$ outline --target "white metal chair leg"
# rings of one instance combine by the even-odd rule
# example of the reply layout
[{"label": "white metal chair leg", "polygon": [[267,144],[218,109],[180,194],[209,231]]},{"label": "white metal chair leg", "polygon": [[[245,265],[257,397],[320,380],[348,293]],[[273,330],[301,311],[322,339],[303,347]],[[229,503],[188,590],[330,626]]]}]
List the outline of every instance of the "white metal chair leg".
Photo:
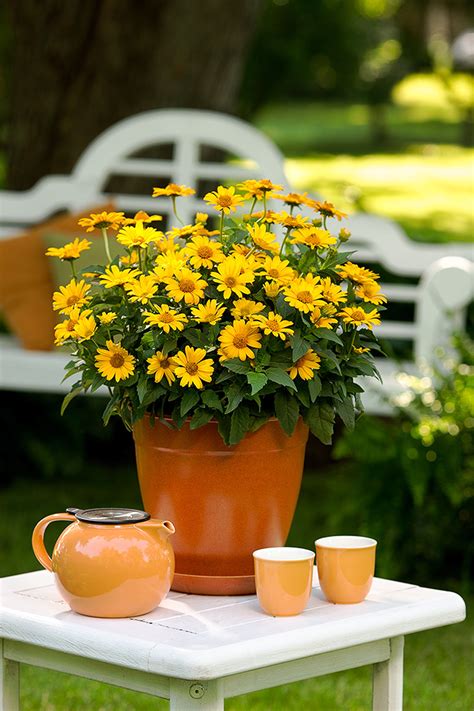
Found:
[{"label": "white metal chair leg", "polygon": [[223,684],[222,680],[215,680],[204,682],[194,682],[190,680],[171,679],[170,692],[170,711],[224,711]]},{"label": "white metal chair leg", "polygon": [[19,664],[4,657],[4,641],[0,639],[1,663],[0,686],[0,711],[19,711]]},{"label": "white metal chair leg", "polygon": [[391,652],[390,659],[385,662],[375,663],[373,669],[373,711],[402,711],[403,707],[403,659],[404,637],[401,636],[390,639],[390,644]]}]

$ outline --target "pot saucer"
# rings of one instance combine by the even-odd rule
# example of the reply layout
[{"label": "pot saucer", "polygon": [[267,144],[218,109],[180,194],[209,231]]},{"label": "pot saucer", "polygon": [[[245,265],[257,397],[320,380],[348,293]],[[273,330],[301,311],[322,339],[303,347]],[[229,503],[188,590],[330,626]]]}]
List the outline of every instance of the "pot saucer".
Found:
[{"label": "pot saucer", "polygon": [[175,573],[171,588],[173,591],[191,594],[208,595],[246,595],[255,593],[255,575],[239,576],[214,576],[192,575],[179,573]]}]

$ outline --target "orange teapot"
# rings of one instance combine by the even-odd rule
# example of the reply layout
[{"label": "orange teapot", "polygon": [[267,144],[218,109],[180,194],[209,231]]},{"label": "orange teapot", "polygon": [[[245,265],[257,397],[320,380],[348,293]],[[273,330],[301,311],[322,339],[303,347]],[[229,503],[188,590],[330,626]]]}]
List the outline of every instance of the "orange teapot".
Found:
[{"label": "orange teapot", "polygon": [[[174,573],[174,553],[168,537],[175,532],[172,522],[151,519],[149,514],[139,510],[122,508],[100,508],[83,510],[71,508],[64,513],[53,514],[42,519],[35,527],[32,538],[33,550],[39,562],[48,570],[54,572],[57,586],[64,599],[76,613],[96,617],[116,618],[143,615],[158,606],[170,589]],[[69,521],[73,522],[59,535],[51,559],[46,550],[43,539],[46,527],[53,521]]]}]

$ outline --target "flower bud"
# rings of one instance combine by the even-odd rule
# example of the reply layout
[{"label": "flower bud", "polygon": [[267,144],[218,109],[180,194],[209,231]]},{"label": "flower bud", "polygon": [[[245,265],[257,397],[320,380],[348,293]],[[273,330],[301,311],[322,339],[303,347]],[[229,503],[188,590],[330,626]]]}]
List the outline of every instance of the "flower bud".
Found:
[{"label": "flower bud", "polygon": [[345,242],[349,240],[351,233],[348,229],[344,228],[341,228],[339,232],[339,238],[341,242]]}]

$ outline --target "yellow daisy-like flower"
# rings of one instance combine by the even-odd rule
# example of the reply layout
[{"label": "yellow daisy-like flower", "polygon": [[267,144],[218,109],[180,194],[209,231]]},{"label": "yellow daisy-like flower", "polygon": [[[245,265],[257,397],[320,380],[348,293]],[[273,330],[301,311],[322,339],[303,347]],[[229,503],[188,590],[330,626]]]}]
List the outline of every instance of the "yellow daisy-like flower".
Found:
[{"label": "yellow daisy-like flower", "polygon": [[165,377],[169,385],[176,379],[175,372],[176,368],[176,364],[173,358],[158,350],[153,356],[147,359],[148,364],[147,373],[154,376],[155,383],[159,383]]},{"label": "yellow daisy-like flower", "polygon": [[250,215],[244,215],[244,221],[249,221],[250,219],[254,220],[255,218],[260,223],[273,224],[277,222],[277,213],[271,210],[267,210],[266,212],[262,211],[258,212],[255,212]]},{"label": "yellow daisy-like flower", "polygon": [[253,225],[248,225],[247,229],[255,245],[264,250],[272,252],[276,254],[280,251],[280,247],[273,233],[269,232],[264,224],[257,224]]},{"label": "yellow daisy-like flower", "polygon": [[370,352],[370,350],[369,348],[361,347],[356,347],[354,346],[352,350],[353,350],[353,352],[359,355]]},{"label": "yellow daisy-like flower", "polygon": [[368,281],[373,281],[379,278],[379,275],[372,271],[351,262],[347,262],[343,265],[336,266],[339,275],[342,279],[346,279],[362,285]]},{"label": "yellow daisy-like flower", "polygon": [[293,325],[292,321],[285,320],[278,314],[271,311],[267,316],[261,315],[257,316],[252,320],[262,328],[265,335],[272,335],[280,338],[285,341],[288,335],[293,335],[294,330],[289,327]]},{"label": "yellow daisy-like flower", "polygon": [[229,256],[217,266],[217,271],[211,272],[211,276],[218,285],[217,289],[222,292],[225,299],[229,299],[233,293],[240,297],[244,294],[249,294],[251,290],[245,285],[254,281],[254,274],[248,271],[241,271],[246,268],[245,260],[237,256]]},{"label": "yellow daisy-like flower", "polygon": [[387,297],[380,293],[381,286],[373,281],[367,281],[359,286],[355,291],[355,294],[366,302],[378,305],[382,304],[387,302]]},{"label": "yellow daisy-like flower", "polygon": [[294,277],[295,273],[293,269],[289,266],[289,262],[286,260],[282,260],[279,256],[273,257],[266,257],[264,262],[261,267],[259,274],[265,274],[268,278],[283,284],[288,284]]},{"label": "yellow daisy-like flower", "polygon": [[125,289],[127,292],[128,297],[131,302],[138,302],[142,304],[148,303],[155,295],[158,287],[157,286],[156,281],[152,275],[142,275],[141,276],[133,280],[125,285]]},{"label": "yellow daisy-like flower", "polygon": [[91,287],[84,280],[76,281],[76,279],[72,279],[67,285],[59,287],[59,291],[54,292],[53,297],[53,309],[62,313],[69,314],[72,308],[76,307],[80,308],[88,303],[91,299],[87,295]]},{"label": "yellow daisy-like flower", "polygon": [[112,288],[118,286],[124,286],[132,281],[140,274],[139,270],[126,268],[127,269],[120,269],[117,265],[113,265],[106,268],[105,273],[99,277],[99,281],[107,288]]},{"label": "yellow daisy-like flower", "polygon": [[284,186],[273,184],[270,180],[266,179],[257,180],[253,179],[249,179],[237,185],[239,189],[245,192],[244,197],[245,200],[250,199],[255,199],[260,200],[265,196],[272,197],[268,194],[275,190],[282,190]]},{"label": "yellow daisy-like flower", "polygon": [[92,312],[90,310],[86,310],[81,313],[81,309],[78,307],[72,307],[69,311],[68,318],[56,325],[54,329],[55,335],[55,345],[59,346],[66,340],[70,338],[76,338],[75,327],[81,316],[88,315]]},{"label": "yellow daisy-like flower", "polygon": [[158,256],[155,261],[155,268],[152,270],[156,281],[163,281],[167,278],[175,276],[182,268],[186,266],[187,258],[183,251],[177,252],[170,252]]},{"label": "yellow daisy-like flower", "polygon": [[333,204],[326,201],[322,202],[314,200],[308,200],[307,205],[314,208],[318,212],[322,215],[328,217],[335,217],[339,221],[343,218],[347,217],[347,214],[341,211],[336,209]]},{"label": "yellow daisy-like flower", "polygon": [[160,237],[155,243],[158,251],[162,254],[172,254],[176,252],[180,249],[179,245],[175,242],[173,237],[165,237],[163,233],[161,233]]},{"label": "yellow daisy-like flower", "polygon": [[238,358],[243,361],[248,358],[253,359],[255,355],[253,349],[259,349],[261,346],[260,341],[262,336],[257,327],[254,323],[241,320],[235,320],[232,325],[228,325],[222,330],[219,336],[219,340],[222,352],[226,359]]},{"label": "yellow daisy-like flower", "polygon": [[198,212],[196,214],[195,221],[196,223],[200,223],[202,225],[206,223],[209,217],[210,216],[206,213]]},{"label": "yellow daisy-like flower", "polygon": [[135,359],[128,351],[119,344],[114,343],[111,339],[106,342],[106,348],[98,348],[95,358],[96,367],[100,374],[109,381],[113,379],[117,382],[128,378],[134,373]]},{"label": "yellow daisy-like flower", "polygon": [[130,266],[132,267],[139,264],[139,256],[137,250],[132,250],[128,256],[128,254],[120,255],[120,266]]},{"label": "yellow daisy-like flower", "polygon": [[341,289],[341,287],[331,281],[332,280],[328,277],[321,279],[320,284],[322,288],[322,295],[325,300],[333,304],[337,305],[346,301],[347,299],[347,293]]},{"label": "yellow daisy-like flower", "polygon": [[156,241],[158,232],[154,228],[150,227],[144,227],[142,223],[138,222],[134,225],[128,225],[123,227],[117,235],[117,241],[128,248],[136,247],[146,249],[150,243]]},{"label": "yellow daisy-like flower", "polygon": [[300,215],[292,215],[285,211],[273,214],[273,220],[277,223],[289,228],[302,228],[308,225],[308,218],[304,217]]},{"label": "yellow daisy-like flower", "polygon": [[141,225],[141,226],[145,223],[149,223],[163,220],[163,217],[160,215],[150,215],[144,211],[138,211],[133,218],[125,218],[125,224],[130,224]]},{"label": "yellow daisy-like flower", "polygon": [[93,213],[87,218],[81,218],[78,222],[79,225],[86,228],[86,232],[90,232],[96,229],[107,229],[118,230],[124,222],[124,212],[102,212],[100,213]]},{"label": "yellow daisy-like flower", "polygon": [[379,325],[380,323],[379,312],[375,309],[367,313],[361,307],[346,307],[338,314],[346,324],[357,326],[367,326],[370,330],[375,325]]},{"label": "yellow daisy-like flower", "polygon": [[237,319],[245,319],[250,318],[260,313],[265,308],[264,304],[247,299],[241,299],[234,301],[231,312],[232,316]]},{"label": "yellow daisy-like flower", "polygon": [[337,239],[334,237],[326,230],[311,226],[306,226],[295,231],[290,243],[297,244],[303,244],[310,247],[312,249],[325,249],[337,243]]},{"label": "yellow daisy-like flower", "polygon": [[81,253],[89,249],[92,243],[86,239],[79,240],[77,237],[73,242],[67,243],[63,247],[57,248],[52,247],[47,249],[46,256],[58,257],[62,260],[74,260],[80,257]]},{"label": "yellow daisy-like flower", "polygon": [[336,314],[336,309],[332,304],[328,304],[324,306],[317,306],[314,310],[311,315],[311,320],[314,325],[318,328],[332,328],[334,324],[338,323],[337,319],[332,317]]},{"label": "yellow daisy-like flower", "polygon": [[219,305],[216,299],[212,299],[191,308],[191,312],[195,320],[201,323],[209,323],[214,325],[220,321],[226,309],[225,306]]},{"label": "yellow daisy-like flower", "polygon": [[219,263],[224,259],[224,255],[222,252],[222,245],[216,242],[212,241],[206,236],[198,235],[192,238],[184,250],[186,254],[190,257],[189,261],[195,268],[212,268],[215,263]]},{"label": "yellow daisy-like flower", "polygon": [[264,290],[267,297],[271,299],[276,299],[283,287],[279,282],[273,281],[269,281],[264,284]]},{"label": "yellow daisy-like flower", "polygon": [[204,201],[213,206],[216,210],[226,214],[235,211],[238,205],[243,202],[243,198],[239,195],[235,195],[235,189],[232,185],[229,189],[222,186],[219,186],[216,191],[210,192],[204,196]]},{"label": "yellow daisy-like flower", "polygon": [[106,312],[105,311],[100,314],[97,317],[101,325],[108,325],[112,323],[117,317],[117,315],[114,311]]},{"label": "yellow daisy-like flower", "polygon": [[178,302],[182,300],[187,304],[192,304],[196,305],[204,296],[204,290],[207,286],[207,282],[201,278],[200,274],[192,271],[185,266],[178,271],[174,277],[164,279],[167,291],[172,299]]},{"label": "yellow daisy-like flower", "polygon": [[145,312],[145,321],[148,325],[159,326],[165,333],[169,333],[172,330],[182,331],[187,321],[187,317],[174,309],[171,309],[166,303],[160,306],[157,306],[155,312]]},{"label": "yellow daisy-like flower", "polygon": [[176,227],[172,229],[166,233],[169,239],[181,238],[182,239],[187,239],[194,236],[198,232],[202,229],[202,225],[198,224],[192,225],[185,225],[182,227]]},{"label": "yellow daisy-like flower", "polygon": [[293,307],[304,313],[308,313],[314,311],[315,307],[326,303],[321,298],[322,291],[320,285],[315,285],[314,280],[300,277],[284,288],[285,300]]},{"label": "yellow daisy-like flower", "polygon": [[165,188],[159,188],[157,187],[153,188],[153,192],[152,197],[156,197],[165,196],[174,198],[178,197],[194,195],[196,191],[193,189],[184,185],[178,185],[173,183],[169,183]]},{"label": "yellow daisy-like flower", "polygon": [[272,196],[275,199],[281,200],[287,205],[291,207],[306,205],[308,200],[307,193],[300,194],[291,192],[286,195],[280,195],[276,194]]},{"label": "yellow daisy-like flower", "polygon": [[211,382],[214,370],[213,361],[209,358],[205,358],[206,352],[203,348],[193,348],[187,345],[184,351],[179,352],[173,357],[177,367],[175,371],[176,376],[180,379],[180,385],[189,387],[194,386],[199,389],[204,388],[204,382]]},{"label": "yellow daisy-like flower", "polygon": [[93,316],[89,316],[81,315],[75,326],[74,330],[77,337],[80,341],[89,340],[94,334],[97,328],[96,322]]},{"label": "yellow daisy-like flower", "polygon": [[298,376],[304,380],[311,380],[314,374],[313,371],[320,369],[320,357],[310,348],[306,353],[295,362],[288,370],[290,376],[293,380]]}]

